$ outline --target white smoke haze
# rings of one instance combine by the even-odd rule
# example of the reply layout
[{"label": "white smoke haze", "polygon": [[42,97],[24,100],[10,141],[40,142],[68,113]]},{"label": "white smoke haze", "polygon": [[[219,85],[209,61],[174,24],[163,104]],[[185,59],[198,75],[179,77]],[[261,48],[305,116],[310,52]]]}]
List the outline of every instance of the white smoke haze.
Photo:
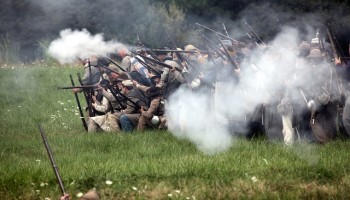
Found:
[{"label": "white smoke haze", "polygon": [[221,152],[228,149],[232,143],[232,137],[229,133],[227,127],[223,126],[215,120],[215,116],[210,109],[211,99],[205,94],[198,94],[192,93],[186,88],[181,88],[173,95],[172,95],[167,106],[167,112],[169,129],[176,137],[188,139],[196,145],[198,149],[207,154],[213,154]]},{"label": "white smoke haze", "polygon": [[[235,136],[241,135],[246,129],[245,119],[250,115],[258,105],[274,102],[280,102],[281,98],[289,91],[289,96],[302,100],[298,88],[301,85],[305,85],[312,81],[318,83],[322,83],[326,77],[320,77],[317,79],[311,75],[306,74],[307,79],[300,79],[297,84],[293,84],[293,73],[295,72],[298,49],[301,39],[298,30],[292,27],[282,27],[280,32],[272,41],[267,44],[268,47],[262,51],[257,49],[252,51],[251,62],[244,62],[241,66],[241,71],[239,84],[230,86],[217,84],[216,89],[218,94],[214,95],[193,93],[187,89],[179,89],[170,99],[167,105],[167,115],[169,123],[169,129],[175,136],[189,139],[196,145],[198,149],[208,154],[219,153],[227,150],[232,146]],[[238,124],[235,124],[234,130],[230,125],[231,120],[238,120]],[[251,66],[252,62],[258,69],[257,71],[252,70]],[[311,65],[305,66],[311,68]]]},{"label": "white smoke haze", "polygon": [[103,56],[109,53],[115,52],[117,48],[125,47],[125,45],[117,41],[112,40],[110,41],[105,41],[102,33],[94,35],[90,34],[86,29],[78,30],[65,29],[60,32],[60,37],[52,41],[48,49],[48,53],[54,58],[58,60],[61,64],[65,64],[74,62],[77,58],[84,59],[88,58],[92,56]]}]

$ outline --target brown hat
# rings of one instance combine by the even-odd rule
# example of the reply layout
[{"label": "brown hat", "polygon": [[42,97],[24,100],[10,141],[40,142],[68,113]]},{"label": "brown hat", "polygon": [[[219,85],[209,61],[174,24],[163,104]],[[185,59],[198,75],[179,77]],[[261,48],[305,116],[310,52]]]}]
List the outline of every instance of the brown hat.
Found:
[{"label": "brown hat", "polygon": [[118,79],[125,80],[129,80],[130,79],[127,73],[125,72],[120,72],[119,75]]},{"label": "brown hat", "polygon": [[303,49],[308,50],[310,49],[310,44],[308,42],[304,41],[299,45],[299,49]]},{"label": "brown hat", "polygon": [[83,200],[100,200],[100,195],[94,190],[90,190],[90,191],[83,195],[80,199]]},{"label": "brown hat", "polygon": [[306,57],[309,58],[319,58],[323,57],[323,56],[320,50],[318,49],[313,49],[309,52],[311,53]]},{"label": "brown hat", "polygon": [[189,44],[185,46],[184,49],[186,51],[199,51],[197,50],[199,49],[194,46],[190,44]]},{"label": "brown hat", "polygon": [[116,66],[114,65],[112,65],[107,68],[105,68],[106,72],[106,74],[110,74],[112,72],[118,73],[119,74],[120,69]]}]

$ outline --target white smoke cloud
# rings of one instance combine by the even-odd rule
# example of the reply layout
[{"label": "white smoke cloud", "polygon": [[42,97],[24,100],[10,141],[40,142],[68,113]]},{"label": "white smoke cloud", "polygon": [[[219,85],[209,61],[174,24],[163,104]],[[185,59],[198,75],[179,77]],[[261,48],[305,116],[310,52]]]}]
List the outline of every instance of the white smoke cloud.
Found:
[{"label": "white smoke cloud", "polygon": [[[189,139],[202,151],[209,154],[221,152],[227,150],[232,146],[234,139],[233,135],[240,135],[246,131],[246,121],[258,105],[274,102],[279,102],[287,94],[292,98],[303,101],[298,88],[301,86],[310,84],[310,80],[317,84],[322,84],[327,77],[313,77],[312,74],[304,74],[305,79],[299,79],[296,84],[293,76],[296,71],[297,56],[299,51],[298,47],[301,41],[298,30],[291,27],[282,27],[281,31],[272,41],[267,44],[268,48],[264,50],[259,49],[253,50],[251,57],[250,62],[246,62],[241,65],[241,72],[238,85],[228,83],[220,84],[216,83],[216,94],[192,92],[188,89],[179,89],[170,99],[168,103],[167,112],[169,123],[169,129],[175,136]],[[252,70],[252,62],[259,70]],[[233,121],[237,122],[234,127],[230,126]],[[306,68],[312,68],[311,64],[306,64]],[[220,71],[222,66],[216,66]]]},{"label": "white smoke cloud", "polygon": [[78,58],[83,59],[87,58],[91,56],[102,56],[116,51],[116,49],[126,46],[121,43],[116,41],[104,41],[103,35],[102,33],[94,35],[92,35],[85,29],[80,30],[82,31],[77,30],[65,29],[60,32],[60,37],[52,41],[48,49],[49,55],[56,59],[62,64],[70,63],[74,61]]}]

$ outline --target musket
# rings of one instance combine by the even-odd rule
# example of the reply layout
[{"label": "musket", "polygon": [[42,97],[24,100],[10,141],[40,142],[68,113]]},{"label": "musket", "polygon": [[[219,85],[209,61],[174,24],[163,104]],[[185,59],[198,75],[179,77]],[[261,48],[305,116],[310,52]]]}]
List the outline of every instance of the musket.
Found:
[{"label": "musket", "polygon": [[78,88],[85,89],[93,89],[99,87],[96,85],[83,85],[81,86],[72,86],[62,87],[58,87],[56,88],[60,90],[65,89],[74,89]]},{"label": "musket", "polygon": [[[55,161],[51,150],[45,134],[40,124],[38,124],[39,130],[44,143],[46,149],[52,166],[57,180],[61,191],[62,195],[66,195],[65,190],[61,177],[59,173],[58,167]],[[67,197],[66,199],[68,199]]]},{"label": "musket", "polygon": [[160,72],[154,69],[146,63],[141,59],[137,56],[141,55],[135,52],[131,53],[134,54],[134,58],[140,63],[144,66],[150,71],[154,72],[155,74],[160,76],[161,74]]},{"label": "musket", "polygon": [[160,59],[152,52],[153,51],[148,48],[141,42],[139,37],[137,33],[137,37],[139,45],[143,47],[146,52],[154,59],[160,61]]},{"label": "musket", "polygon": [[[159,65],[163,67],[170,68],[168,69],[173,69],[173,67],[167,64],[153,59],[143,55],[139,54],[136,54],[139,56],[144,59],[154,63],[155,64]],[[182,72],[182,70],[178,68],[175,67],[176,70],[180,72]]]},{"label": "musket", "polygon": [[[266,45],[258,35],[253,29],[247,22],[245,19],[243,19],[244,23],[248,28],[255,36],[255,38],[257,38],[260,43],[263,44],[264,47],[266,47]],[[261,47],[257,42],[255,43],[260,47]],[[251,38],[251,35],[247,33],[248,34]]]},{"label": "musket", "polygon": [[197,25],[205,29],[218,34],[219,35],[231,41],[236,44],[238,44],[241,42],[237,40],[236,40],[221,33],[207,27],[201,24],[197,23],[194,23]]},{"label": "musket", "polygon": [[[124,72],[126,72],[126,70],[116,62],[112,59],[110,57],[106,56],[107,59],[115,65],[121,70]],[[107,67],[103,65],[104,68],[113,72],[117,73],[119,73],[115,71],[110,69],[111,68],[105,68]]]},{"label": "musket", "polygon": [[227,36],[228,38],[229,36],[228,32],[224,23],[223,24],[223,28]]},{"label": "musket", "polygon": [[110,84],[107,84],[107,87],[110,91],[116,100],[119,105],[121,109],[125,109],[125,107],[120,101],[120,100],[115,92],[113,88]]},{"label": "musket", "polygon": [[[84,127],[86,131],[88,131],[88,127],[83,114],[81,106],[79,99],[78,94],[74,93],[75,98],[77,103],[80,115],[80,120],[81,118]],[[74,81],[72,75],[70,75],[70,77],[71,83],[73,87],[75,86]]]},{"label": "musket", "polygon": [[[91,91],[83,90],[84,95],[86,100],[87,107],[89,112],[89,117],[95,116],[94,110],[92,108],[92,96],[91,98],[92,94],[91,94],[92,92]],[[77,73],[78,79],[79,82],[81,86],[83,86],[81,77],[80,73]]]},{"label": "musket", "polygon": [[212,47],[219,57],[223,59],[224,60],[226,60],[223,54],[224,54],[224,52],[216,46],[217,45],[208,38],[202,34],[201,36],[206,40],[207,44],[208,44]]},{"label": "musket", "polygon": [[182,53],[198,53],[207,54],[211,52],[205,51],[200,51],[202,50],[198,51],[187,51],[183,50],[167,49],[152,49],[152,51],[159,52],[167,52]]},{"label": "musket", "polygon": [[222,42],[219,36],[216,34],[222,47],[224,50],[226,56],[230,62],[234,67],[235,69],[239,69],[239,68],[236,61],[231,57],[227,49],[223,43]]},{"label": "musket", "polygon": [[[346,58],[345,57],[340,47],[340,51],[341,57],[339,54],[335,45],[335,41],[336,41],[338,45],[339,47],[339,45],[335,37],[335,36],[332,35],[330,30],[331,29],[327,28],[327,33],[332,47],[333,53],[334,58],[338,59],[342,58]],[[346,60],[344,59],[343,60],[346,64]]]}]

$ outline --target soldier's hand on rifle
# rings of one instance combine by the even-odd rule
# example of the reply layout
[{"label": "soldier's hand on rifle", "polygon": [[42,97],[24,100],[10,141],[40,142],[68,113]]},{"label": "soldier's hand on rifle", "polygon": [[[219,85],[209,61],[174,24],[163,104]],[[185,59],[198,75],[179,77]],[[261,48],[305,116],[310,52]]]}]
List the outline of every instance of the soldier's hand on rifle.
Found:
[{"label": "soldier's hand on rifle", "polygon": [[96,96],[92,95],[91,98],[92,98],[92,102],[96,102]]},{"label": "soldier's hand on rifle", "polygon": [[144,108],[145,107],[141,106],[140,111],[142,114],[145,112]]},{"label": "soldier's hand on rifle", "polygon": [[335,63],[335,65],[340,65],[341,63],[341,59],[336,57],[334,61]]},{"label": "soldier's hand on rifle", "polygon": [[64,196],[62,196],[61,195],[60,200],[70,200],[69,194],[64,194]]},{"label": "soldier's hand on rifle", "polygon": [[80,88],[74,88],[72,89],[73,93],[78,93],[82,91],[82,89]]}]

